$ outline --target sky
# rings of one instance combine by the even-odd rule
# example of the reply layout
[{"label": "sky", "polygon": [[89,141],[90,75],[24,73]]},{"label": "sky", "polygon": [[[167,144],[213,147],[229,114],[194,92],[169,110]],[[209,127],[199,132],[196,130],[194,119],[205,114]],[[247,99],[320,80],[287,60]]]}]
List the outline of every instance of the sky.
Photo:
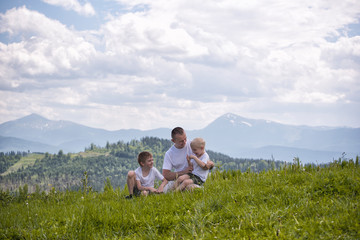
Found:
[{"label": "sky", "polygon": [[360,127],[360,3],[356,0],[252,0],[190,0],[92,0],[0,0],[0,123],[23,117],[34,112],[52,120],[68,120],[91,127],[113,130],[128,129],[132,128],[145,130],[163,127],[170,128],[181,126],[188,130],[202,129],[223,114],[232,113],[248,118],[268,120],[291,125]]}]

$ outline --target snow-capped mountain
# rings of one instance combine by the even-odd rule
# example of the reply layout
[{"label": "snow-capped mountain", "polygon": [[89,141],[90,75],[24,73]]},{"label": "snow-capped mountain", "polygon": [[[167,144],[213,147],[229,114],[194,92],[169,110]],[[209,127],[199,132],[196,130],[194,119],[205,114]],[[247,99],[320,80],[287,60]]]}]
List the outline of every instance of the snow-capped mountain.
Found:
[{"label": "snow-capped mountain", "polygon": [[[207,148],[216,151],[226,153],[232,156],[239,157],[264,158],[268,159],[273,157],[282,160],[291,161],[295,157],[303,158],[304,162],[313,161],[323,162],[328,161],[339,158],[343,152],[354,157],[360,153],[360,128],[353,128],[315,127],[287,125],[265,120],[248,119],[234,114],[229,113],[220,117],[214,121],[205,128],[191,133],[191,137],[202,136],[207,142]],[[328,156],[332,156],[331,160]],[[304,159],[305,155],[307,159]]]},{"label": "snow-capped mountain", "polygon": [[[206,141],[206,148],[212,150],[240,158],[253,158],[274,159],[286,161],[292,161],[294,157],[299,157],[303,163],[312,162],[328,162],[341,157],[344,151],[350,158],[360,154],[360,128],[352,128],[316,127],[287,125],[265,120],[250,119],[229,113],[216,119],[206,127],[199,130],[187,131],[188,139],[202,136]],[[68,121],[51,121],[36,114],[32,114],[22,118],[0,124],[0,151],[18,150],[23,151],[51,151],[56,152],[61,149],[65,152],[75,152],[82,151],[92,143],[105,147],[106,142],[128,141],[148,136],[170,139],[171,129],[166,128],[143,131],[134,129],[130,130],[107,131],[102,129],[92,128]]]}]

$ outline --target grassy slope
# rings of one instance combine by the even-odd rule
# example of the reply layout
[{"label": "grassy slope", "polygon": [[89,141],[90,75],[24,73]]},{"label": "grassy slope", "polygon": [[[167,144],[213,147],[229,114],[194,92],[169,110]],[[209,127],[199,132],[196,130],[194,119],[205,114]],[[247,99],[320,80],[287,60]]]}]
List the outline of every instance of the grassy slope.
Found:
[{"label": "grassy slope", "polygon": [[353,165],[334,164],[329,167],[320,169],[308,167],[304,169],[298,166],[289,166],[286,170],[257,173],[242,173],[235,171],[213,173],[203,189],[198,189],[192,193],[186,192],[157,195],[129,200],[125,200],[126,189],[107,190],[101,193],[91,192],[87,194],[79,192],[51,192],[47,194],[36,193],[22,199],[18,198],[8,202],[2,201],[0,216],[0,238],[18,238],[35,239],[40,238],[83,239],[111,239],[115,238],[136,239],[156,239],[160,238],[171,239],[214,239],[215,237],[223,239],[337,239],[360,239],[360,167]]},{"label": "grassy slope", "polygon": [[29,166],[34,164],[37,159],[39,159],[43,158],[44,155],[42,154],[38,154],[32,153],[30,154],[26,155],[28,156],[21,157],[21,159],[7,170],[7,171],[1,174],[3,176],[4,176],[12,172],[16,172],[19,169],[23,167],[25,168]]},{"label": "grassy slope", "polygon": [[[27,168],[27,167],[35,164],[36,160],[42,159],[44,156],[44,154],[32,153],[31,153],[26,156],[22,157],[21,158],[18,162],[13,165],[5,172],[0,175],[5,176],[13,172],[16,172],[18,169],[23,168]],[[108,153],[86,152],[78,152],[80,153],[75,153],[71,154],[71,156],[72,158],[76,156],[89,157],[95,157],[103,155],[107,156],[110,154]]]}]

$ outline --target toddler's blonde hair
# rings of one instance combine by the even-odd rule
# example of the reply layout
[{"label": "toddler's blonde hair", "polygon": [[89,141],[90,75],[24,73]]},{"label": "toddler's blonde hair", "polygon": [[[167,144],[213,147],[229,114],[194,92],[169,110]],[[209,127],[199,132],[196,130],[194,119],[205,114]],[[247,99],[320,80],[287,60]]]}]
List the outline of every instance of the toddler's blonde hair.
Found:
[{"label": "toddler's blonde hair", "polygon": [[204,139],[200,138],[196,138],[192,140],[190,144],[191,148],[197,148],[195,147],[205,148],[205,143]]}]

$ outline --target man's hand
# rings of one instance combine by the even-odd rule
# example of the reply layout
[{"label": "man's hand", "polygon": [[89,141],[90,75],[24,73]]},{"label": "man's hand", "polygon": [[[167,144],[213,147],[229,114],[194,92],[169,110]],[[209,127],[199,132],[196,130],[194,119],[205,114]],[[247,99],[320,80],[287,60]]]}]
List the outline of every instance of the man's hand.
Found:
[{"label": "man's hand", "polygon": [[159,187],[156,191],[155,193],[163,193],[163,187]]},{"label": "man's hand", "polygon": [[193,164],[191,162],[191,156],[193,155],[188,156],[187,154],[187,156],[186,159],[187,157],[188,166],[185,170],[185,173],[191,173],[193,170]]},{"label": "man's hand", "polygon": [[192,164],[185,169],[185,175],[187,173],[191,173],[193,170],[193,165]]},{"label": "man's hand", "polygon": [[187,155],[187,158],[186,156],[188,163],[188,168],[187,169],[191,168],[190,169],[190,171],[186,173],[192,172],[193,170],[193,162],[192,164],[191,159],[193,159],[193,155],[189,155],[191,156]]}]

